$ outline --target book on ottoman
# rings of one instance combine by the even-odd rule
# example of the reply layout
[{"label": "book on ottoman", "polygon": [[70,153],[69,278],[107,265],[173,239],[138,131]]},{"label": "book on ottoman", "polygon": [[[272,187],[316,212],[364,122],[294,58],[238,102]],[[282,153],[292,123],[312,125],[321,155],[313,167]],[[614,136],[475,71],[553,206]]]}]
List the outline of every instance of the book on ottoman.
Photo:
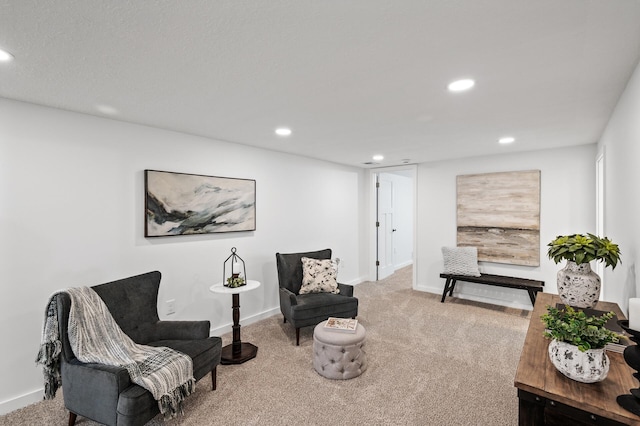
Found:
[{"label": "book on ottoman", "polygon": [[358,321],[355,319],[338,318],[334,317],[330,317],[324,326],[326,330],[351,333],[355,333],[357,327]]}]

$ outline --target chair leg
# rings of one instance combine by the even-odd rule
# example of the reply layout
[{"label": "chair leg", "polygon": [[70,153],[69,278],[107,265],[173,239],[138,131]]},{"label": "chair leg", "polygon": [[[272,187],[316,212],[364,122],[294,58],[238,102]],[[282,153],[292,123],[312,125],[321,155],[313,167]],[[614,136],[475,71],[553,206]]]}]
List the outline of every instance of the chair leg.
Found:
[{"label": "chair leg", "polygon": [[287,322],[286,317],[283,317],[284,323],[286,323]]},{"label": "chair leg", "polygon": [[212,390],[216,390],[217,386],[217,366],[213,368],[211,372],[212,386]]},{"label": "chair leg", "polygon": [[69,418],[68,425],[70,426],[74,426],[75,422],[77,418],[77,414],[73,413],[74,412],[69,412]]},{"label": "chair leg", "polygon": [[300,330],[300,328],[296,328],[296,346],[299,346]]}]

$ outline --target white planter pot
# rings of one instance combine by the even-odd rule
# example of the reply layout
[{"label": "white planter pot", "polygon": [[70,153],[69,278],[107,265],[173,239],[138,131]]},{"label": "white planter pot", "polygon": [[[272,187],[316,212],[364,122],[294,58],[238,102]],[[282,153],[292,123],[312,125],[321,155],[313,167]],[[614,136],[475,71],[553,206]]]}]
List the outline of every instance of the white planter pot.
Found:
[{"label": "white planter pot", "polygon": [[550,342],[548,350],[550,359],[552,363],[563,375],[577,381],[585,383],[593,383],[601,381],[605,379],[609,370],[609,359],[604,348],[598,349],[592,349],[582,352],[574,345],[565,342],[561,342],[554,339]]},{"label": "white planter pot", "polygon": [[567,261],[566,267],[557,272],[557,287],[558,293],[563,303],[574,307],[587,308],[593,308],[598,301],[600,293],[601,283],[600,277],[594,272],[593,272],[589,263],[579,264],[579,265],[572,261]]}]

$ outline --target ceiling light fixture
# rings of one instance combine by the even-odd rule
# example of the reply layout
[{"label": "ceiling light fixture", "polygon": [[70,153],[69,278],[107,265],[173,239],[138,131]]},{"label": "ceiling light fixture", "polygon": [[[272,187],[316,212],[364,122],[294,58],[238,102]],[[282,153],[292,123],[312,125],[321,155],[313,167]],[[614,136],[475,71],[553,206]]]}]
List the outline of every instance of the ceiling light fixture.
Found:
[{"label": "ceiling light fixture", "polygon": [[384,159],[384,157],[385,156],[377,154],[379,155],[375,155],[371,158],[375,161],[380,161]]},{"label": "ceiling light fixture", "polygon": [[287,136],[291,135],[292,132],[291,129],[282,127],[284,128],[277,128],[275,131],[276,134],[280,136]]},{"label": "ceiling light fixture", "polygon": [[2,49],[0,49],[0,62],[8,62],[14,59],[14,56],[10,53],[9,52]]},{"label": "ceiling light fixture", "polygon": [[96,109],[100,112],[106,115],[117,115],[119,111],[115,108],[111,106],[103,104],[99,105],[96,105]]},{"label": "ceiling light fixture", "polygon": [[462,79],[455,81],[451,82],[448,86],[448,90],[454,92],[458,92],[468,90],[472,88],[475,84],[474,80],[470,79]]},{"label": "ceiling light fixture", "polygon": [[501,144],[509,144],[515,141],[515,138],[513,137],[503,137],[498,140],[498,142]]}]

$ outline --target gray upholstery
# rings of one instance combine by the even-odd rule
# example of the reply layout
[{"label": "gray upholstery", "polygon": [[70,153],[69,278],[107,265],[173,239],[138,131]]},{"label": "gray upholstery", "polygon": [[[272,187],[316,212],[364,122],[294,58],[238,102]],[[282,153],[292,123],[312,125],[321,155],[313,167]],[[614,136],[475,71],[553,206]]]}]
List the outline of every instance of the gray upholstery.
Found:
[{"label": "gray upholstery", "polygon": [[[220,361],[222,343],[220,337],[209,337],[210,321],[160,321],[157,312],[157,297],[161,276],[160,272],[156,271],[92,287],[103,300],[121,329],[138,344],[170,347],[190,356],[193,360],[194,376],[197,381],[211,372],[213,390],[216,382],[216,368]],[[63,394],[66,408],[70,411],[70,424],[74,423],[76,414],[107,425],[143,425],[159,413],[158,403],[146,389],[132,383],[125,368],[82,363],[73,354],[67,335],[67,327],[70,305],[70,297],[63,293],[57,296],[60,335],[62,340],[61,369]]]},{"label": "gray upholstery", "polygon": [[315,326],[313,338],[314,339],[313,348],[313,361],[314,369],[321,375],[327,378],[341,380],[350,379],[359,376],[366,370],[367,366],[366,353],[364,349],[365,343],[366,329],[359,323],[354,333],[343,332],[325,329],[326,321],[324,321]]},{"label": "gray upholstery", "polygon": [[283,254],[276,253],[279,286],[280,308],[286,322],[290,322],[296,330],[296,345],[299,345],[299,331],[301,327],[313,326],[331,317],[356,318],[358,311],[358,299],[353,296],[353,286],[338,283],[340,291],[338,294],[327,293],[299,294],[303,275],[301,258],[306,257],[317,259],[331,259],[331,248],[312,252]]}]

